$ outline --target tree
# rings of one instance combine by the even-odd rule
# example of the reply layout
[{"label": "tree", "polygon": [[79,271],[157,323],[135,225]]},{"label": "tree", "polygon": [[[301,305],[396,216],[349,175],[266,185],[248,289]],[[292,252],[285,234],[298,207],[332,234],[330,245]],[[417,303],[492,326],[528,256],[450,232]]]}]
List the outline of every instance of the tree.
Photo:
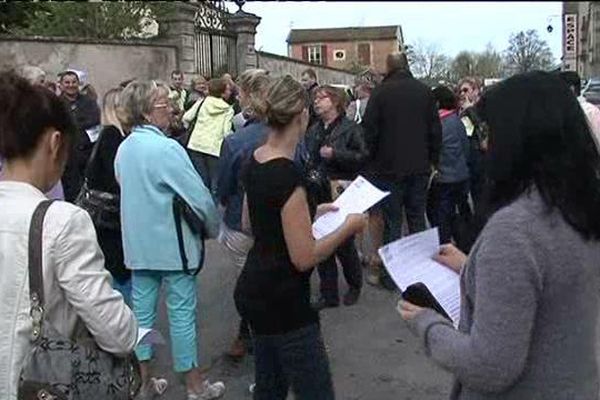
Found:
[{"label": "tree", "polygon": [[471,76],[475,75],[475,58],[474,53],[467,51],[462,51],[457,54],[451,64],[451,74],[452,80],[457,81],[466,76]]},{"label": "tree", "polygon": [[488,44],[483,52],[474,55],[474,75],[485,78],[498,78],[503,75],[503,64],[501,55],[495,50],[491,44]]},{"label": "tree", "polygon": [[509,72],[514,74],[526,72],[539,69],[542,70],[549,70],[553,65],[553,55],[545,40],[540,39],[536,30],[529,30],[525,32],[522,31],[516,34],[511,35],[509,41],[509,45],[505,52],[505,61]]},{"label": "tree", "polygon": [[438,46],[434,44],[426,44],[419,40],[415,45],[410,46],[411,51],[408,55],[410,65],[412,70],[416,77],[428,80],[432,80],[447,79],[450,63],[450,59],[440,51]]},{"label": "tree", "polygon": [[148,27],[153,24],[155,20],[163,18],[173,12],[173,3],[161,2],[143,2],[139,1],[125,2],[103,1],[99,2],[44,2],[44,7],[36,9],[32,12],[26,12],[22,20],[6,28],[8,33],[30,36],[52,36],[79,37],[101,39],[116,39],[149,36]]},{"label": "tree", "polygon": [[9,34],[12,30],[26,28],[29,24],[31,17],[37,12],[47,8],[47,4],[38,2],[4,2],[0,4],[0,34]]}]

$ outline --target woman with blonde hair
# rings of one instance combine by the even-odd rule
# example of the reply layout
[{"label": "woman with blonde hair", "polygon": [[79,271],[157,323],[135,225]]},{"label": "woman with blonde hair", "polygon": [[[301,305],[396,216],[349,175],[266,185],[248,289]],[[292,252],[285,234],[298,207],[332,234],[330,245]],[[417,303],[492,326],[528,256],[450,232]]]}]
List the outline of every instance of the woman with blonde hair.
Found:
[{"label": "woman with blonde hair", "polygon": [[[265,122],[266,96],[271,80],[263,69],[251,69],[242,73],[238,79],[240,103],[248,118],[243,127],[239,130],[225,138],[221,147],[217,197],[220,203],[225,209],[219,240],[232,256],[235,267],[241,270],[246,262],[246,258],[253,242],[251,236],[241,231],[241,221],[243,194],[240,182],[240,175],[242,167],[251,156],[252,152],[265,141],[268,132],[268,128]],[[239,332],[228,353],[231,358],[238,360],[244,356],[250,343],[250,334],[247,322],[243,319],[240,323]]]},{"label": "woman with blonde hair", "polygon": [[[118,103],[122,88],[113,88],[108,91],[103,98],[102,119],[102,129],[92,151],[85,173],[85,179],[88,189],[103,192],[114,199],[114,203],[118,203],[120,189],[115,177],[114,163],[118,148],[126,135],[118,116]],[[95,224],[99,243],[105,255],[106,267],[113,277],[113,286],[123,294],[127,304],[131,304],[131,274],[125,267],[123,256],[123,250],[119,216],[118,211],[113,214],[111,224]]]},{"label": "woman with blonde hair", "polygon": [[[206,239],[217,237],[218,231],[218,214],[209,191],[203,184],[184,148],[164,134],[172,119],[172,104],[169,100],[169,87],[164,83],[152,81],[132,81],[122,92],[119,102],[126,125],[132,130],[119,147],[115,162],[116,176],[121,188],[121,216],[125,265],[132,271],[132,306],[142,328],[154,328],[160,289],[164,283],[175,372],[184,373],[189,400],[206,400],[220,398],[226,389],[223,383],[206,381],[199,367],[196,318],[197,308],[197,281],[195,272],[200,268],[204,245],[188,224],[182,221],[181,229],[177,228],[175,209],[183,201],[202,223]],[[151,391],[162,392],[165,388],[150,377],[149,363],[152,358],[152,348],[148,345],[139,345],[136,350],[141,367],[144,395],[151,396]]]},{"label": "woman with blonde hair", "polygon": [[[333,400],[334,393],[327,355],[321,333],[318,314],[310,305],[310,276],[314,267],[329,256],[341,245],[365,226],[364,215],[350,215],[338,230],[316,241],[312,234],[311,212],[300,168],[293,161],[299,140],[306,131],[309,119],[309,97],[301,84],[288,75],[279,79],[271,86],[266,97],[265,117],[269,129],[265,143],[253,152],[242,173],[242,179],[246,194],[242,217],[243,230],[253,233],[254,242],[236,286],[234,297],[237,309],[250,325],[254,341],[256,384],[254,394],[254,400],[285,400],[291,387],[297,400]],[[334,208],[330,204],[318,206],[316,215],[329,211]]]}]

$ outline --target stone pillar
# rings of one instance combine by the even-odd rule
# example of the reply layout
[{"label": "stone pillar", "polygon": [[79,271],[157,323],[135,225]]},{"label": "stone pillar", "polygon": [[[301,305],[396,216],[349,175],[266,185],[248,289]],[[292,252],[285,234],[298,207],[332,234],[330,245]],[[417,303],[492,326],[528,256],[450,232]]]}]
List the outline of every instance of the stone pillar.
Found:
[{"label": "stone pillar", "polygon": [[261,18],[253,14],[244,12],[241,8],[236,13],[230,16],[228,20],[229,26],[229,30],[237,35],[236,51],[237,67],[237,73],[238,75],[248,68],[257,68],[257,57],[255,49],[255,42],[256,28],[260,22]]},{"label": "stone pillar", "polygon": [[186,75],[195,75],[196,71],[194,47],[195,35],[195,30],[194,17],[197,10],[197,5],[193,5],[180,2],[176,2],[175,11],[173,15],[166,19],[159,21],[159,32],[162,38],[162,42],[177,46],[178,57],[177,64],[178,68]]}]

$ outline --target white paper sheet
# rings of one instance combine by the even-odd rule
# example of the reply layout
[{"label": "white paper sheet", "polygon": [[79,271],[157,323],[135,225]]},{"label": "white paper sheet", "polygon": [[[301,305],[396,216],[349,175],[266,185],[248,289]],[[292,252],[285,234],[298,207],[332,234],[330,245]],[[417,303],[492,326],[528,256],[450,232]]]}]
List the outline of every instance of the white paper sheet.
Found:
[{"label": "white paper sheet", "polygon": [[450,317],[456,327],[459,321],[460,313],[460,279],[458,274],[431,258],[439,251],[439,236],[437,227],[417,234],[411,235],[389,244],[379,249],[379,254],[389,274],[400,289],[404,290],[412,284],[420,282],[426,285],[429,290]]},{"label": "white paper sheet", "polygon": [[313,225],[313,234],[315,239],[319,239],[333,232],[341,226],[349,214],[359,213],[363,213],[390,194],[380,190],[373,185],[362,176],[358,176],[333,203],[338,207],[337,211],[327,213],[318,218]]}]

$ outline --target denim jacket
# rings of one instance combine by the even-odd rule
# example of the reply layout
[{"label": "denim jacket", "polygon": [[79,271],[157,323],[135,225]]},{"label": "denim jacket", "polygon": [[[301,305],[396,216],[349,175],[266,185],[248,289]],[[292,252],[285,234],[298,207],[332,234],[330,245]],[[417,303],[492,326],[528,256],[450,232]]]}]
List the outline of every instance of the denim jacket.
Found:
[{"label": "denim jacket", "polygon": [[248,120],[243,128],[233,134],[226,137],[223,142],[219,159],[219,173],[217,195],[220,203],[225,206],[224,222],[229,228],[237,231],[241,231],[241,220],[244,190],[241,186],[240,175],[245,163],[252,155],[253,151],[257,148],[265,141],[268,131],[267,125],[262,122],[254,120]]}]

